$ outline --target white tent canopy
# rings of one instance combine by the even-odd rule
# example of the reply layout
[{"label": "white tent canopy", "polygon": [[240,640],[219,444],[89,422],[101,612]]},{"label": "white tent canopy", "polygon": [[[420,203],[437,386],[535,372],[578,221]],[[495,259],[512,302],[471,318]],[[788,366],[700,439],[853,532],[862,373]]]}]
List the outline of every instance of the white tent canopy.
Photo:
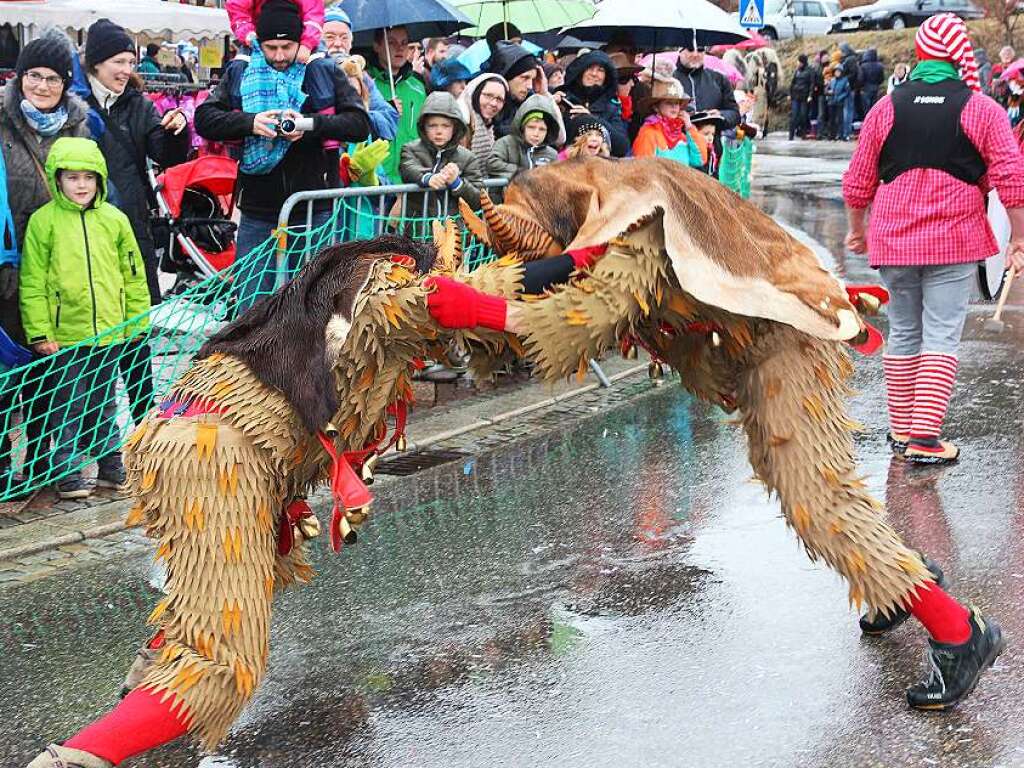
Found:
[{"label": "white tent canopy", "polygon": [[230,34],[227,13],[222,9],[193,6],[159,0],[48,0],[31,2],[6,0],[0,3],[0,23],[22,24],[29,28],[29,38],[36,36],[41,28],[52,25],[65,29],[85,30],[96,20],[106,18],[120,25],[130,32],[151,37],[208,39]]}]

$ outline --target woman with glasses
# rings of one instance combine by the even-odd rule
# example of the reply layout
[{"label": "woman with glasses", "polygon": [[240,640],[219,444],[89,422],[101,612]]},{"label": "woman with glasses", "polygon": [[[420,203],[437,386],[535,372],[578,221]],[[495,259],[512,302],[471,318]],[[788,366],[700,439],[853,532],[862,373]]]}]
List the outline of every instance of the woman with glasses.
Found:
[{"label": "woman with glasses", "polygon": [[483,166],[493,150],[496,139],[494,125],[496,119],[500,116],[507,100],[509,91],[508,83],[500,74],[486,73],[478,76],[469,83],[459,98],[459,104],[463,112],[468,118],[468,130],[462,144],[470,149]]},{"label": "woman with glasses", "polygon": [[[156,206],[155,194],[147,178],[147,158],[163,169],[184,162],[187,158],[191,142],[186,119],[180,109],[169,110],[161,116],[142,90],[142,83],[134,72],[137,60],[134,41],[125,29],[107,19],[99,19],[89,27],[86,40],[84,62],[89,91],[86,101],[92,112],[93,137],[99,145],[108,168],[109,184],[116,193],[109,200],[129,218],[141,254],[153,307],[161,301],[155,238],[151,228],[152,211]],[[128,394],[133,423],[139,424],[154,403],[151,350],[146,335],[138,335],[126,342],[118,363]]]},{"label": "woman with glasses", "polygon": [[[24,47],[17,61],[15,77],[6,84],[0,104],[0,141],[7,178],[7,198],[14,224],[15,245],[20,252],[30,215],[50,200],[51,194],[44,169],[51,146],[61,137],[84,137],[89,135],[86,104],[67,90],[72,78],[72,45],[62,32],[53,30]],[[10,450],[6,437],[16,397],[20,397],[23,408],[23,426],[28,442],[23,471],[29,481],[45,473],[49,457],[44,423],[48,406],[41,394],[40,370],[38,366],[17,382],[8,377],[0,390],[0,497],[21,497],[16,484],[21,480],[12,477]],[[0,265],[0,326],[16,342],[27,347],[20,316],[18,294],[19,261],[14,248],[2,249],[5,257]]]}]

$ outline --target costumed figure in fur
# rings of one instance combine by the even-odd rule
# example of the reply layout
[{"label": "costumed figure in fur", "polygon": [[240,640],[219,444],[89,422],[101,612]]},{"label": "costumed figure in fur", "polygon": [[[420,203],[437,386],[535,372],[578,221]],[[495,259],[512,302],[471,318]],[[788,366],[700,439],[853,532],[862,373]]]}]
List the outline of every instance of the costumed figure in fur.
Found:
[{"label": "costumed figure in fur", "polygon": [[[688,391],[737,414],[748,438],[750,462],[758,478],[778,496],[787,524],[798,534],[812,560],[822,559],[848,581],[850,603],[868,607],[860,625],[865,634],[880,635],[913,615],[929,630],[930,679],[907,689],[909,704],[920,709],[948,709],[967,695],[1005,646],[999,627],[953,599],[943,589],[942,569],[906,546],[884,518],[882,505],[868,494],[856,465],[852,434],[858,427],[845,413],[852,367],[845,341],[871,352],[881,346],[880,334],[861,320],[858,310],[875,311],[888,294],[874,287],[845,287],[820,265],[814,254],[758,209],[706,177],[656,157],[616,163],[599,159],[576,160],[518,175],[498,207],[483,199],[484,221],[463,208],[467,224],[505,259],[520,258],[529,265],[562,263],[560,284],[547,286],[542,296],[524,296],[512,301],[480,294],[452,279],[431,279],[430,311],[445,327],[487,327],[515,332],[542,375],[552,380],[585,371],[590,360],[615,347],[643,346],[655,358],[654,374],[664,361],[677,371]],[[564,263],[568,254],[591,253],[589,263]]]},{"label": "costumed figure in fur", "polygon": [[[260,683],[266,669],[272,600],[276,590],[312,578],[302,545],[321,528],[304,500],[309,489],[328,481],[336,501],[329,528],[333,549],[355,541],[372,499],[366,485],[378,454],[402,443],[413,370],[425,354],[437,355],[438,326],[428,313],[424,273],[454,274],[460,259],[452,223],[438,232],[442,249],[393,236],[324,250],[291,282],[211,337],[162,403],[131,436],[124,450],[129,486],[136,503],[128,522],[144,523],[167,570],[166,594],[148,618],[156,631],[129,670],[122,702],[109,714],[61,744],[52,744],[30,764],[34,768],[105,768],[189,733],[211,750],[222,740]],[[480,290],[512,296],[521,290],[519,271],[496,264],[469,277]],[[496,355],[509,344],[505,334],[484,329],[446,334],[486,356]]]},{"label": "costumed figure in fur", "polygon": [[[511,351],[530,358],[552,380],[585,370],[590,359],[613,347],[640,345],[677,369],[692,392],[741,414],[755,472],[779,496],[785,515],[813,557],[821,557],[849,580],[851,601],[867,603],[864,631],[882,633],[914,613],[933,635],[934,677],[908,691],[914,706],[944,708],[963,698],[1002,648],[998,627],[957,603],[936,584],[942,573],[903,545],[856,474],[849,422],[842,406],[852,368],[842,342],[868,335],[846,290],[816,262],[812,254],[764,215],[708,177],[659,158],[620,163],[582,158],[517,176],[502,207],[485,200],[485,222],[471,217],[471,225],[502,257],[468,274],[460,272],[454,227],[438,232],[441,249],[386,237],[327,249],[283,288],[212,337],[163,403],[130,439],[125,454],[138,520],[145,522],[168,569],[167,594],[150,617],[157,631],[130,671],[126,697],[110,714],[35,758],[30,768],[104,768],[190,732],[210,749],[222,739],[261,681],[267,662],[271,603],[276,589],[311,578],[302,543],[319,528],[302,499],[312,486],[329,479],[336,503],[329,528],[334,548],[353,541],[371,499],[357,472],[400,438],[417,357],[439,355],[438,344],[452,341],[471,351],[478,371],[494,365]],[[712,208],[725,216],[713,225],[706,212]],[[869,294],[853,293],[858,306],[870,302]]]}]

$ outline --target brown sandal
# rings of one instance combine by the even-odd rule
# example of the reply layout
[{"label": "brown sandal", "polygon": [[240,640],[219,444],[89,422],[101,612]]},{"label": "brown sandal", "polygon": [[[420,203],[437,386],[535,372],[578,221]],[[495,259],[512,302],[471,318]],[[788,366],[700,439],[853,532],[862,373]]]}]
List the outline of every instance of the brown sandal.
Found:
[{"label": "brown sandal", "polygon": [[937,441],[937,445],[933,446],[923,445],[911,440],[905,449],[904,456],[907,461],[914,464],[938,466],[953,464],[958,460],[960,453],[959,449],[952,443],[945,441]]}]

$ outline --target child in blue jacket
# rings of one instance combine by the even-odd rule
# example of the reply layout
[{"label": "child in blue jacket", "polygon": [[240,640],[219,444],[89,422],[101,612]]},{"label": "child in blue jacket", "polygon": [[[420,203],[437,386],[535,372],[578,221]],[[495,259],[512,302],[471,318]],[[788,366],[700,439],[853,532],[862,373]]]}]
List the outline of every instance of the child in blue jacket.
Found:
[{"label": "child in blue jacket", "polygon": [[849,140],[849,136],[845,131],[843,116],[844,106],[847,100],[851,95],[851,89],[849,78],[845,76],[841,65],[836,65],[833,70],[833,76],[826,88],[826,98],[828,103],[832,126],[831,137],[844,141]]}]

